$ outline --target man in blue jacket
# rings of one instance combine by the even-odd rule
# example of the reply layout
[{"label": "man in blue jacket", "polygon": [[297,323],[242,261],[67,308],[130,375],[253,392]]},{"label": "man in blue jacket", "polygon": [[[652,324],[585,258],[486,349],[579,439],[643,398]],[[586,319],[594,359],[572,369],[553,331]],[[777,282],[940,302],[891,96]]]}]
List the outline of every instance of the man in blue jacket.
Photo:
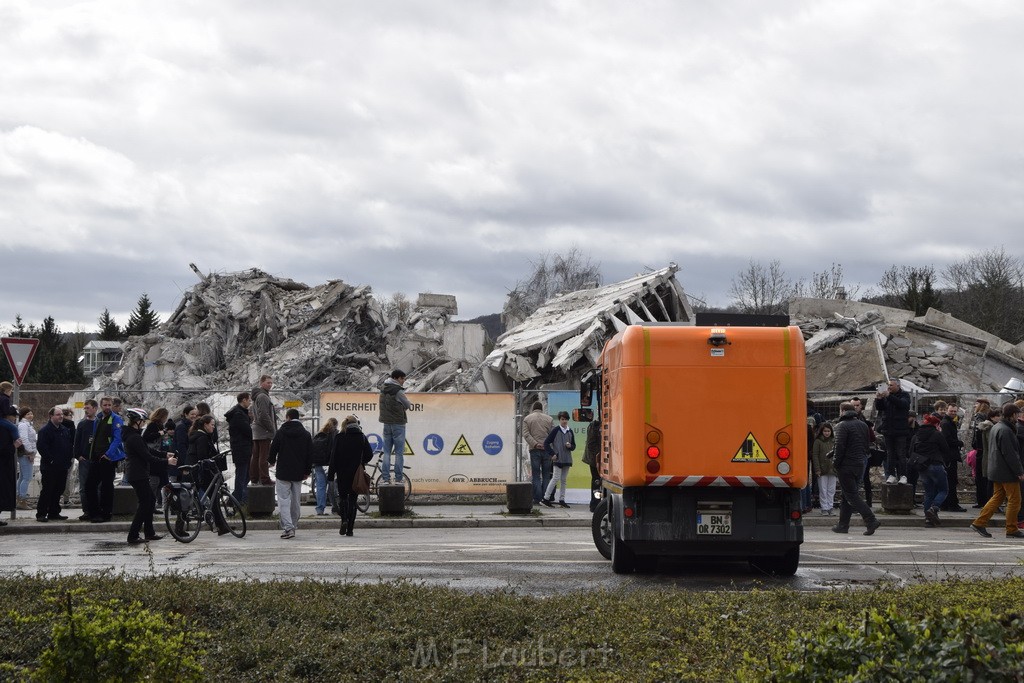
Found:
[{"label": "man in blue jacket", "polygon": [[90,521],[96,523],[109,521],[112,517],[114,480],[116,472],[116,463],[124,458],[122,435],[123,419],[113,411],[113,398],[104,396],[100,401],[101,412],[93,424],[93,436],[90,453],[90,467],[86,485],[87,508],[92,515]]},{"label": "man in blue jacket", "polygon": [[64,520],[68,518],[61,514],[61,495],[67,482],[67,475],[73,460],[73,440],[71,432],[64,424],[63,408],[59,406],[50,409],[48,423],[39,431],[37,439],[37,451],[40,457],[41,489],[37,505],[36,521],[43,522],[54,520]]}]

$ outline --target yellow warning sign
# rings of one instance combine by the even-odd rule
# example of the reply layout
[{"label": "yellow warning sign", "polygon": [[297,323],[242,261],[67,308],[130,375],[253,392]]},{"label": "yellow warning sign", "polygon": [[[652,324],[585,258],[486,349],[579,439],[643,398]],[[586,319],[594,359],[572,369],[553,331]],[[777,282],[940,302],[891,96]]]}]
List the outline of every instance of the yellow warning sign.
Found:
[{"label": "yellow warning sign", "polygon": [[411,448],[408,438],[405,442],[405,446],[403,456],[411,456],[415,455],[414,451]]},{"label": "yellow warning sign", "polygon": [[461,435],[450,455],[457,456],[472,456],[473,453],[464,435]]},{"label": "yellow warning sign", "polygon": [[764,463],[769,462],[769,458],[750,431],[732,460],[732,462],[751,463]]}]

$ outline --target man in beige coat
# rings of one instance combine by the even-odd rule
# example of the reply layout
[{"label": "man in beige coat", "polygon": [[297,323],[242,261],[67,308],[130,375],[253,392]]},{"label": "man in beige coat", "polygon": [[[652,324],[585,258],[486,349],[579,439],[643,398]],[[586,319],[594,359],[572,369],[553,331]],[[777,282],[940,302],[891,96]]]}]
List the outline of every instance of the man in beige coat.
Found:
[{"label": "man in beige coat", "polygon": [[531,465],[531,477],[533,484],[533,495],[534,503],[540,503],[544,493],[552,477],[553,465],[550,455],[545,451],[544,442],[553,427],[553,417],[543,412],[543,404],[538,401],[533,404],[531,413],[523,419],[523,433],[529,449]]}]

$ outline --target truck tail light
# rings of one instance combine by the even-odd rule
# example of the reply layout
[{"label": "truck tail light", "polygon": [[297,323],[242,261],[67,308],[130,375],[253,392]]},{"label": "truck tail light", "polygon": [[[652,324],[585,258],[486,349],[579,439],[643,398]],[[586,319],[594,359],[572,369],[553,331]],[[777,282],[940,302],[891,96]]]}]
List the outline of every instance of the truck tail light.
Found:
[{"label": "truck tail light", "polygon": [[791,457],[791,452],[789,448],[785,446],[780,446],[776,452],[777,457],[782,460],[787,460]]},{"label": "truck tail light", "polygon": [[649,460],[646,465],[647,471],[651,474],[657,474],[660,470],[661,467],[659,462],[656,460]]},{"label": "truck tail light", "polygon": [[625,507],[623,511],[624,516],[628,518],[630,518],[634,517],[635,513],[634,509],[630,507]]},{"label": "truck tail light", "polygon": [[791,519],[795,521],[800,519],[802,515],[800,510],[792,510],[790,514]]},{"label": "truck tail light", "polygon": [[647,448],[647,456],[652,459],[657,458],[661,455],[661,451],[659,447],[654,445],[652,445]]}]

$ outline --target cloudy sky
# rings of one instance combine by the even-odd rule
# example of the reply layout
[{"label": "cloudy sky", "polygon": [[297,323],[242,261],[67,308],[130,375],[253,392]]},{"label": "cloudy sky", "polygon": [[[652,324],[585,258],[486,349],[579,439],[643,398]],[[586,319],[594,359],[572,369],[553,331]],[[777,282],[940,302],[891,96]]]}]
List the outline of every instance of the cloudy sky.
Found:
[{"label": "cloudy sky", "polygon": [[431,292],[456,294],[463,319],[500,310],[506,294],[542,254],[576,247],[601,265],[606,282],[677,261],[686,291],[725,305],[732,276],[750,259],[778,259],[794,279],[841,263],[850,281],[869,288],[892,263],[942,266],[972,250],[1000,244],[1022,257],[1024,4],[1015,1],[840,1],[437,1],[181,2],[1,0],[0,13],[0,270],[6,295],[0,300],[0,325],[53,315],[65,330],[91,330],[105,306],[123,322],[143,291],[166,313],[197,280],[187,265],[220,272],[256,267],[314,285],[334,278],[372,286],[377,294]]}]

